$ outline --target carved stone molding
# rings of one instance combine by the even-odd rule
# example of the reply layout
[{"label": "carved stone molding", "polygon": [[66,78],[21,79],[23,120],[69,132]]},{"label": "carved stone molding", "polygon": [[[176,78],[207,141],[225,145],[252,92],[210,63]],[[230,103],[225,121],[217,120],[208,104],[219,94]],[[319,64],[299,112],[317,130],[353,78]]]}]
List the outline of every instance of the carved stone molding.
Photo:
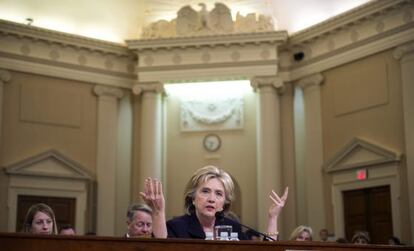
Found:
[{"label": "carved stone molding", "polygon": [[403,156],[402,153],[387,148],[381,145],[375,144],[360,138],[354,138],[349,142],[341,149],[329,160],[322,166],[324,170],[329,173],[341,171],[363,167],[376,166],[386,163],[395,162],[399,162]]},{"label": "carved stone molding", "polygon": [[135,95],[139,95],[145,92],[163,93],[164,91],[164,84],[160,82],[153,82],[155,83],[141,84],[135,84],[132,89],[132,90]]},{"label": "carved stone molding", "polygon": [[[291,44],[297,44],[308,43],[322,37],[332,35],[343,31],[367,21],[371,22],[377,20],[376,25],[372,25],[374,29],[377,29],[378,23],[384,23],[378,16],[383,16],[398,9],[406,9],[404,6],[413,4],[410,0],[396,0],[394,1],[376,1],[365,4],[315,25],[296,33],[296,34],[291,37]],[[352,29],[352,33],[357,30]]]},{"label": "carved stone molding", "polygon": [[[414,1],[398,0],[394,1],[373,1],[307,29],[297,33],[291,36],[288,43],[283,49],[279,51],[280,57],[284,59],[280,64],[279,70],[285,81],[294,81],[309,75],[317,73],[338,66],[411,42],[414,35],[414,20],[410,17],[414,11]],[[300,60],[293,60],[293,55],[299,52],[304,52],[304,57]]]},{"label": "carved stone molding", "polygon": [[151,39],[129,40],[126,41],[129,48],[136,50],[139,52],[148,51],[148,52],[160,50],[184,49],[189,48],[199,48],[203,47],[208,48],[212,48],[222,46],[228,47],[232,45],[245,46],[251,44],[267,44],[274,45],[284,43],[288,37],[287,31],[270,31],[268,32],[253,33],[233,34],[225,34],[205,36],[184,37]]},{"label": "carved stone molding", "polygon": [[42,41],[46,43],[51,44],[66,46],[71,46],[76,48],[88,50],[97,52],[108,53],[123,56],[129,55],[128,50],[123,46],[121,44],[94,39],[62,32],[54,31],[46,29],[28,25],[16,23],[4,20],[0,20],[0,33],[19,37],[37,41]]},{"label": "carved stone molding", "polygon": [[318,73],[301,79],[297,84],[300,88],[304,90],[308,88],[308,87],[321,85],[323,82],[324,78],[322,74]]},{"label": "carved stone molding", "polygon": [[276,89],[278,93],[279,94],[283,94],[285,86],[283,81],[280,77],[272,76],[271,77],[267,76],[268,77],[255,77],[251,79],[251,85],[255,91],[263,87],[272,87]]},{"label": "carved stone molding", "polygon": [[245,16],[238,13],[235,21],[232,20],[231,10],[224,3],[215,3],[215,7],[209,12],[205,3],[200,3],[201,9],[200,11],[196,11],[189,5],[183,6],[177,13],[177,17],[171,21],[161,20],[153,22],[144,27],[141,37],[146,38],[177,37],[182,36],[189,36],[210,35],[236,33],[255,32],[272,31],[275,29],[273,21],[271,17],[262,15],[258,15],[258,19],[256,19],[256,13],[251,13]]},{"label": "carved stone molding", "polygon": [[11,80],[11,75],[9,71],[0,69],[0,83],[6,83]]},{"label": "carved stone molding", "polygon": [[96,85],[93,90],[96,95],[100,97],[105,96],[113,97],[119,99],[123,97],[124,96],[124,92],[121,89],[112,87],[104,86],[100,85]]},{"label": "carved stone molding", "polygon": [[398,60],[402,59],[404,56],[410,53],[413,53],[414,51],[414,42],[411,42],[411,43],[400,46],[395,49],[393,53],[394,58]]},{"label": "carved stone molding", "polygon": [[103,41],[45,29],[32,26],[24,25],[2,20],[0,20],[0,68],[5,69],[81,81],[127,88],[131,88],[133,82],[136,78],[135,68],[136,66],[136,55],[123,45]]},{"label": "carved stone molding", "polygon": [[197,131],[220,130],[242,129],[244,125],[244,101],[242,96],[240,97],[227,98],[221,99],[199,100],[181,100],[181,131]]}]

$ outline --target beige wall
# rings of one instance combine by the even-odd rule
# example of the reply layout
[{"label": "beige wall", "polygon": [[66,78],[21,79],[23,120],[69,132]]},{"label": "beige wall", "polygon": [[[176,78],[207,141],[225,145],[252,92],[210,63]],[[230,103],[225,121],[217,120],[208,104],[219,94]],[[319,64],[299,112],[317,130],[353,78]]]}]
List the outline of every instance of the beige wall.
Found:
[{"label": "beige wall", "polygon": [[[96,99],[92,92],[92,85],[73,81],[18,72],[11,72],[12,78],[4,87],[2,136],[1,141],[1,165],[4,167],[53,148],[71,159],[79,163],[93,175],[96,168],[96,110],[97,106]],[[1,171],[1,184],[0,215],[1,229],[7,229],[7,208],[7,176]]]},{"label": "beige wall", "polygon": [[[356,136],[400,153],[404,153],[404,141],[401,84],[399,62],[394,59],[390,50],[329,70],[323,73],[325,80],[321,90],[322,98],[322,124],[323,128],[324,162],[328,161],[340,150]],[[332,181],[330,175],[324,174],[325,199],[327,198],[325,205],[326,209],[327,228],[333,231],[333,214],[331,200],[331,185]],[[403,233],[408,236],[400,236],[404,239],[409,239],[409,222],[402,220]],[[402,217],[408,217],[408,207],[403,205],[407,203],[401,198]],[[403,198],[407,191],[406,181],[402,180],[401,192]],[[401,179],[406,179],[403,162]]]},{"label": "beige wall", "polygon": [[96,98],[92,92],[92,85],[55,78],[17,72],[12,72],[12,80],[5,86],[3,112],[2,148],[1,153],[3,166],[11,164],[15,162],[50,149],[55,149],[71,159],[75,160],[82,165],[91,173],[95,173],[96,163]]},{"label": "beige wall", "polygon": [[234,211],[241,214],[242,221],[251,226],[256,226],[256,126],[256,111],[255,94],[252,92],[245,95],[245,114],[244,129],[239,130],[215,131],[221,137],[222,143],[221,147],[216,153],[209,153],[205,151],[202,145],[203,138],[209,132],[180,132],[180,121],[179,102],[177,98],[169,96],[165,99],[166,105],[166,119],[165,123],[166,129],[166,180],[165,189],[167,197],[167,218],[178,216],[183,214],[184,196],[184,189],[187,182],[191,176],[197,169],[209,164],[218,165],[230,173],[240,187],[240,194],[236,200],[235,204],[241,204],[241,212]]}]

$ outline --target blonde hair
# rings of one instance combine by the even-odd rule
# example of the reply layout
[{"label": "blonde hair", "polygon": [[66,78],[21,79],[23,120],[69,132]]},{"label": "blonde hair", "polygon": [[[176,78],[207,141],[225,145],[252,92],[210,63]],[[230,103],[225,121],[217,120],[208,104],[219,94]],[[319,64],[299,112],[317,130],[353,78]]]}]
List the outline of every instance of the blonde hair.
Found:
[{"label": "blonde hair", "polygon": [[52,209],[47,205],[43,203],[33,204],[28,210],[24,221],[22,232],[29,233],[31,233],[32,224],[34,217],[38,211],[46,214],[47,215],[51,218],[53,222],[53,226],[52,233],[54,235],[58,234],[56,220],[55,215]]},{"label": "blonde hair", "polygon": [[371,240],[370,239],[369,233],[365,231],[360,231],[356,230],[351,240],[352,243],[354,243],[359,239],[363,239],[368,243],[370,243]]},{"label": "blonde hair", "polygon": [[152,209],[147,205],[143,203],[138,203],[130,205],[127,211],[127,219],[132,222],[134,218],[135,213],[138,211],[144,212],[152,216]]},{"label": "blonde hair", "polygon": [[230,175],[225,171],[215,166],[210,165],[199,169],[195,172],[187,184],[184,195],[185,195],[185,205],[184,205],[186,213],[189,214],[194,213],[195,209],[193,202],[195,195],[195,193],[200,184],[202,184],[211,179],[216,178],[223,184],[225,195],[225,200],[223,210],[225,212],[229,211],[232,202],[234,197],[233,192],[234,194],[234,184]]},{"label": "blonde hair", "polygon": [[312,236],[313,232],[311,227],[305,226],[303,225],[301,225],[299,226],[293,230],[290,236],[289,240],[296,240],[299,235],[303,232],[305,232],[309,233],[310,237],[310,240],[312,240]]}]

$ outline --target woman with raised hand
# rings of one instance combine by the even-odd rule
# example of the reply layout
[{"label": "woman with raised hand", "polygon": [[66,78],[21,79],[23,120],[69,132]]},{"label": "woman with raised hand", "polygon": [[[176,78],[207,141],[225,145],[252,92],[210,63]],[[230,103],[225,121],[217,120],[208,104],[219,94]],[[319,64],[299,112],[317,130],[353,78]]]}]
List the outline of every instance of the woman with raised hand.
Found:
[{"label": "woman with raised hand", "polygon": [[152,210],[152,234],[157,238],[167,238],[167,234],[165,212],[165,201],[162,189],[162,184],[158,179],[146,178],[144,185],[144,192],[140,192],[141,197],[145,202]]},{"label": "woman with raised hand", "polygon": [[[215,225],[232,225],[232,232],[238,232],[239,239],[245,239],[244,233],[241,230],[241,224],[222,216],[228,212],[234,197],[234,184],[229,174],[222,169],[214,166],[206,166],[196,171],[187,184],[185,191],[185,200],[184,204],[185,210],[185,214],[179,217],[169,220],[166,225],[161,223],[165,218],[165,203],[162,191],[162,187],[159,181],[148,178],[145,183],[145,191],[140,194],[147,204],[159,213],[153,218],[154,224],[153,230],[155,237],[164,238],[168,236],[170,238],[188,238],[205,239],[205,232],[214,232]],[[288,187],[284,192],[283,196],[279,197],[273,190],[269,196],[273,203],[269,208],[267,233],[273,240],[277,240],[278,234],[277,222],[279,216],[288,196]],[[154,225],[157,220],[158,226]]]}]

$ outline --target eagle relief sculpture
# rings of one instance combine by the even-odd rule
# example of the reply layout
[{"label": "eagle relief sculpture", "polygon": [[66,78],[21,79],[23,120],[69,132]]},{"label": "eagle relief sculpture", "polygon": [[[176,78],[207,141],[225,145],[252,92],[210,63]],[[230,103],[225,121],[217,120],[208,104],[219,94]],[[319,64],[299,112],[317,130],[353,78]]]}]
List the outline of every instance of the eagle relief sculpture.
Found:
[{"label": "eagle relief sculpture", "polygon": [[233,22],[230,9],[225,5],[221,3],[216,3],[214,9],[210,12],[208,12],[205,4],[201,2],[201,10],[198,12],[188,5],[183,7],[179,10],[177,14],[176,27],[177,36],[192,35],[218,34],[227,33],[231,33],[233,30]]},{"label": "eagle relief sculpture", "polygon": [[235,22],[233,21],[230,9],[223,3],[215,3],[215,7],[209,12],[207,9],[206,4],[200,2],[199,6],[202,8],[198,11],[194,9],[189,5],[182,7],[177,13],[177,18],[170,21],[160,20],[150,24],[143,29],[142,38],[159,38],[172,37],[195,36],[225,34],[247,32],[261,32],[272,31],[275,29],[271,18],[260,15],[258,20],[256,20],[256,13],[250,13],[245,17],[237,13],[237,17]]}]

